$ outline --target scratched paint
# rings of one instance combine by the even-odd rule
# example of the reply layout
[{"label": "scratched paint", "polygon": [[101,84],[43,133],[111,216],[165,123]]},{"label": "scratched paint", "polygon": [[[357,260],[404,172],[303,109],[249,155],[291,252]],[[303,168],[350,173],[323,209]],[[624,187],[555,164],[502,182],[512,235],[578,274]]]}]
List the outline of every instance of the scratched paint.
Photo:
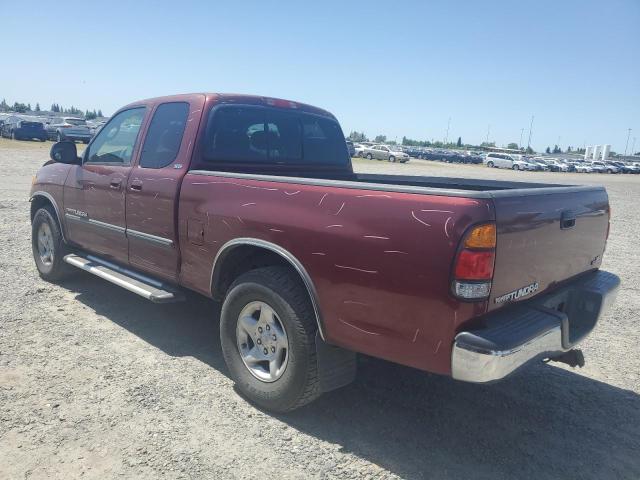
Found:
[{"label": "scratched paint", "polygon": [[354,267],[335,264],[334,266],[338,268],[356,271],[369,274],[376,274],[379,272],[376,270],[370,270]]},{"label": "scratched paint", "polygon": [[420,223],[426,226],[427,227],[431,227],[431,225],[425,222],[417,217],[416,216],[414,211],[411,212],[412,217]]}]

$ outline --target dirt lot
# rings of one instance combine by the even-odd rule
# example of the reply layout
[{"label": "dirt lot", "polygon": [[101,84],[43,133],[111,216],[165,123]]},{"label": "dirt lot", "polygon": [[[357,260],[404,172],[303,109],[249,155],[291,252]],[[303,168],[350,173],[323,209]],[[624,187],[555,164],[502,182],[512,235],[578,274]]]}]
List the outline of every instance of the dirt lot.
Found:
[{"label": "dirt lot", "polygon": [[403,165],[357,160],[356,169],[367,171],[606,184],[615,216],[603,267],[621,276],[624,285],[614,308],[583,346],[588,365],[580,370],[540,364],[493,386],[470,385],[371,359],[361,359],[357,382],[289,415],[275,416],[258,411],[235,393],[223,361],[217,336],[219,305],[194,295],[187,304],[159,306],[83,273],[60,286],[41,282],[31,259],[28,193],[32,174],[47,159],[49,144],[0,140],[0,284],[2,290],[0,332],[0,478],[373,478],[451,479],[472,478],[640,479],[640,339],[638,317],[640,310],[640,214],[640,176],[527,173],[417,161]]}]

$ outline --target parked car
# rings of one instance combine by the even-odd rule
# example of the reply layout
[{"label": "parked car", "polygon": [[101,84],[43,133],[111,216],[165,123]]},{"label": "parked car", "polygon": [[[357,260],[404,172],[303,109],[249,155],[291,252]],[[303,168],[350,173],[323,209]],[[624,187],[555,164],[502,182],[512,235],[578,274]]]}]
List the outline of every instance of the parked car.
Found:
[{"label": "parked car", "polygon": [[363,157],[363,153],[366,148],[366,146],[359,143],[355,143],[354,146],[355,157]]},{"label": "parked car", "polygon": [[595,327],[604,310],[612,304],[620,279],[600,269],[609,230],[610,210],[605,188],[491,180],[366,174],[354,173],[339,123],[329,112],[302,104],[259,96],[211,94],[192,94],[144,100],[122,108],[108,122],[79,158],[75,143],[66,141],[52,145],[50,159],[35,175],[31,193],[32,252],[39,275],[49,281],[60,280],[72,268],[81,269],[154,302],[185,301],[184,288],[222,301],[219,327],[222,355],[239,392],[264,409],[281,412],[301,407],[323,393],[353,381],[357,352],[470,382],[483,383],[501,379],[531,361],[546,358],[574,366],[584,364],[578,345]]},{"label": "parked car", "polygon": [[86,144],[90,141],[93,136],[85,120],[72,117],[54,117],[47,122],[46,129],[49,139],[59,141],[67,140],[72,141],[81,141]]},{"label": "parked car", "polygon": [[386,160],[390,162],[399,162],[404,163],[408,162],[410,158],[408,154],[395,149],[391,146],[376,144],[364,149],[363,156],[368,159]]},{"label": "parked car", "polygon": [[16,140],[31,140],[36,139],[42,141],[46,141],[47,135],[42,123],[28,120],[26,120],[18,116],[10,116],[4,120],[3,124],[0,130],[2,137],[9,138]]},{"label": "parked car", "polygon": [[619,173],[619,169],[615,166],[601,161],[594,161],[590,163],[591,168],[599,173],[607,173],[611,174],[615,173]]},{"label": "parked car", "polygon": [[536,161],[531,157],[527,156],[523,156],[522,155],[521,160],[527,163],[526,164],[525,170],[532,171],[548,171],[549,169],[547,165]]},{"label": "parked car", "polygon": [[550,171],[555,172],[569,172],[569,167],[565,164],[560,162],[554,158],[536,158],[536,160],[547,165]]},{"label": "parked car", "polygon": [[574,171],[577,173],[591,173],[594,171],[593,170],[589,165],[584,162],[570,162],[571,167],[570,171]]},{"label": "parked car", "polygon": [[489,152],[486,156],[484,160],[485,165],[489,167],[504,168],[516,170],[527,170],[527,162],[518,159],[512,155],[508,154]]}]

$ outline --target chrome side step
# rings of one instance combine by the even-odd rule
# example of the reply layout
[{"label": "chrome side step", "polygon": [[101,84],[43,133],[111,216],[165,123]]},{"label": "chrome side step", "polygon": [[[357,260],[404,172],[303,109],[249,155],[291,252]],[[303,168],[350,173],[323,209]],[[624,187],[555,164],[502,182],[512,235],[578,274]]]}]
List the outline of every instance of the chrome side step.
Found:
[{"label": "chrome side step", "polygon": [[155,303],[165,303],[183,301],[184,297],[180,292],[176,291],[159,281],[91,255],[69,254],[62,259],[67,263],[81,269],[143,297]]}]

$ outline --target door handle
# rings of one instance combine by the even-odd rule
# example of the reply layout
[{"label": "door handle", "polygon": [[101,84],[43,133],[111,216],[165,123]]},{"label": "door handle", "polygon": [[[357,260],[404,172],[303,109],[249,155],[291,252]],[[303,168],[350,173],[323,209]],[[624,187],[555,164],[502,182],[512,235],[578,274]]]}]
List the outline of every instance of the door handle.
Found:
[{"label": "door handle", "polygon": [[142,189],[142,182],[143,181],[135,179],[137,180],[132,180],[130,187],[131,190],[137,191],[141,191]]},{"label": "door handle", "polygon": [[110,188],[115,190],[119,190],[121,187],[121,180],[111,180],[110,183]]}]

